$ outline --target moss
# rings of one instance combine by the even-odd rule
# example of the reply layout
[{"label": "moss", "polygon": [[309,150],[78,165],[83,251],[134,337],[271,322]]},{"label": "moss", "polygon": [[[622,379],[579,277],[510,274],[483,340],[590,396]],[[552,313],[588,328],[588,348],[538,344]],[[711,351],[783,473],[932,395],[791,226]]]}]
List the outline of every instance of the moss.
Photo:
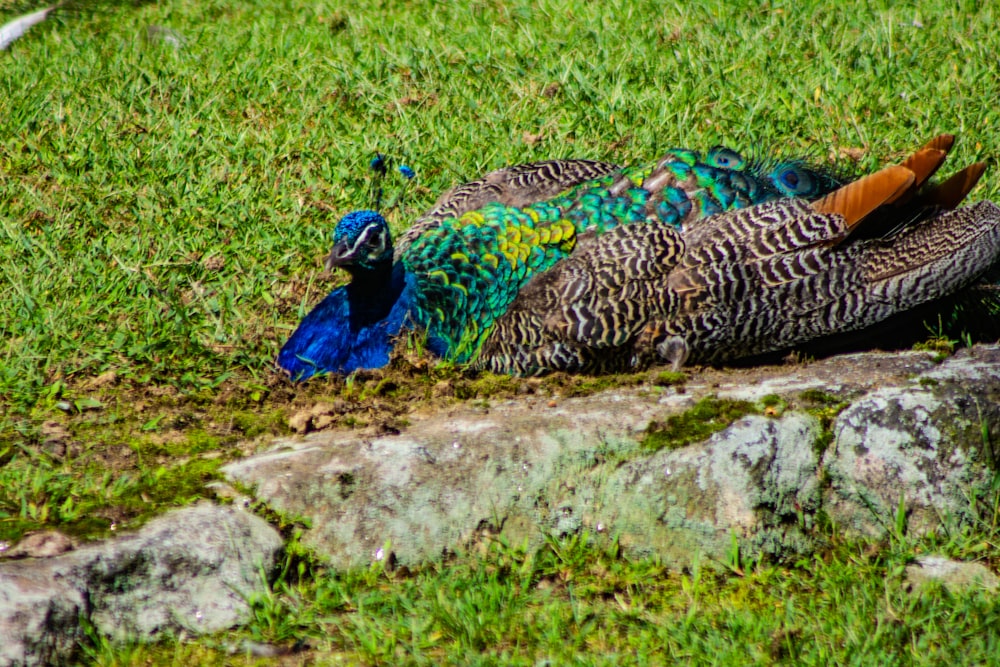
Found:
[{"label": "moss", "polygon": [[924,351],[933,353],[932,360],[935,363],[940,363],[951,356],[954,353],[956,342],[942,335],[930,337],[928,340],[914,344],[913,349],[919,351]]},{"label": "moss", "polygon": [[762,412],[765,416],[775,418],[779,417],[784,413],[788,406],[787,401],[775,394],[770,394],[761,398],[759,402],[762,407]]},{"label": "moss", "polygon": [[[507,398],[522,394],[532,394],[539,390],[564,397],[575,397],[592,395],[599,392],[620,387],[630,387],[649,382],[648,374],[642,373],[593,376],[582,376],[563,373],[552,373],[541,379],[529,379],[495,374],[488,372],[482,372],[469,377],[455,377],[455,373],[436,373],[435,379],[447,381],[451,385],[455,398],[462,400],[473,399]],[[677,377],[671,378],[671,383],[675,384],[687,378],[682,374],[669,374]]]},{"label": "moss", "polygon": [[283,410],[273,410],[263,414],[247,411],[236,411],[230,417],[232,428],[248,438],[253,438],[264,433],[283,434],[288,432],[287,421]]},{"label": "moss", "polygon": [[820,424],[821,432],[812,445],[817,455],[822,455],[833,441],[834,437],[832,429],[833,421],[850,403],[833,394],[827,393],[817,389],[809,389],[799,393],[799,400],[810,405],[803,406],[805,412],[817,418]]},{"label": "moss", "polygon": [[688,376],[684,372],[662,371],[655,374],[652,381],[655,386],[668,386],[681,385],[687,382]]},{"label": "moss", "polygon": [[600,376],[580,376],[556,373],[546,377],[542,385],[554,393],[560,394],[564,397],[588,396],[606,390],[643,384],[648,381],[648,375],[644,373],[604,375]]},{"label": "moss", "polygon": [[198,395],[196,401],[178,402],[175,396],[154,391],[138,393],[129,385],[116,385],[95,393],[103,407],[83,412],[66,413],[51,407],[48,412],[40,408],[33,429],[24,429],[13,442],[0,445],[0,539],[13,542],[30,530],[55,529],[86,540],[106,536],[113,528],[133,528],[166,509],[211,496],[204,483],[215,478],[217,469],[237,453],[236,443],[247,435],[284,431],[283,410],[278,408],[259,414],[246,410],[233,410],[234,396],[220,396],[210,402],[206,391]]},{"label": "moss", "polygon": [[700,441],[727,427],[736,420],[746,415],[761,412],[754,404],[746,401],[723,400],[712,395],[701,400],[685,412],[670,416],[664,422],[652,421],[646,429],[646,434],[640,443],[641,447],[648,450],[675,449]]},{"label": "moss", "polygon": [[[225,462],[220,458],[214,457],[210,459],[194,458],[175,466],[139,467],[138,473],[123,473],[113,477],[104,465],[95,464],[71,473],[63,466],[31,472],[18,465],[4,471],[11,480],[19,479],[22,485],[12,497],[8,494],[0,494],[0,540],[15,540],[29,530],[56,528],[68,534],[84,538],[103,537],[116,527],[134,528],[167,508],[185,505],[208,494],[204,484],[217,477],[217,470]],[[4,509],[12,509],[11,500],[23,499],[23,509],[17,515]],[[26,483],[35,485],[36,491],[22,487]]]},{"label": "moss", "polygon": [[185,392],[184,397],[188,403],[192,405],[203,406],[213,403],[217,394],[215,390],[210,388],[203,388],[195,391]]},{"label": "moss", "polygon": [[459,380],[453,383],[455,397],[460,399],[501,397],[513,395],[517,390],[520,380],[506,375],[499,375],[488,373],[483,373],[472,379]]},{"label": "moss", "polygon": [[770,394],[761,398],[760,401],[761,404],[766,407],[775,407],[787,404],[781,397],[775,394]]},{"label": "moss", "polygon": [[833,431],[828,428],[824,428],[813,443],[813,451],[819,456],[825,453],[825,452],[834,439]]},{"label": "moss", "polygon": [[920,377],[919,382],[920,386],[925,387],[935,387],[940,383],[936,379],[927,377]]},{"label": "moss", "polygon": [[374,397],[395,397],[403,391],[403,387],[391,377],[385,377],[373,383],[366,383],[365,387],[362,389],[360,397],[362,401]]},{"label": "moss", "polygon": [[137,502],[135,495],[131,492],[127,498],[122,498],[122,505],[139,511],[140,516],[150,515],[162,510],[162,506],[180,506],[193,501],[205,495],[205,484],[217,478],[217,472],[222,463],[219,459],[204,459],[198,458],[170,468],[162,467],[144,474],[137,485],[141,503]]},{"label": "moss", "polygon": [[186,442],[184,445],[184,451],[188,454],[196,454],[220,448],[221,443],[217,437],[201,429],[195,429],[187,433]]},{"label": "moss", "polygon": [[824,392],[818,389],[808,389],[801,392],[799,395],[800,400],[807,402],[829,405],[837,404],[842,402],[842,399],[835,395]]},{"label": "moss", "polygon": [[913,346],[913,350],[922,351],[935,352],[939,356],[943,355],[945,359],[954,352],[956,342],[944,336],[934,336],[925,341],[917,343]]}]

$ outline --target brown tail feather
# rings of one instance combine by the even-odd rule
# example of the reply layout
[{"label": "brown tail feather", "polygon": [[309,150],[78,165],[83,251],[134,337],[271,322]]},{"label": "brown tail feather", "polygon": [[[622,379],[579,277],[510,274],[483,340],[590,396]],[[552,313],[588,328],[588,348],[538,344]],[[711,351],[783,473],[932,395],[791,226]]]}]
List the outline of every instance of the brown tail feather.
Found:
[{"label": "brown tail feather", "polygon": [[916,179],[914,172],[904,166],[894,165],[846,185],[812,204],[813,209],[819,213],[840,215],[844,218],[849,229],[853,229],[869,214],[882,205],[891,204],[910,191]]},{"label": "brown tail feather", "polygon": [[954,174],[943,182],[937,185],[919,197],[918,201],[921,206],[936,207],[949,210],[957,207],[980,180],[986,168],[986,162],[977,162]]},{"label": "brown tail feather", "polygon": [[935,137],[924,145],[921,149],[933,149],[942,151],[948,154],[955,141],[955,135],[944,133]]},{"label": "brown tail feather", "polygon": [[947,156],[947,151],[931,148],[923,148],[913,154],[900,165],[914,171],[915,181],[913,185],[914,190],[918,189],[932,177],[944,162]]},{"label": "brown tail feather", "polygon": [[915,175],[915,183],[911,189],[900,197],[894,203],[899,206],[909,203],[920,189],[938,170],[945,160],[955,141],[954,135],[948,134],[942,134],[935,137],[905,160],[901,165],[912,170]]}]

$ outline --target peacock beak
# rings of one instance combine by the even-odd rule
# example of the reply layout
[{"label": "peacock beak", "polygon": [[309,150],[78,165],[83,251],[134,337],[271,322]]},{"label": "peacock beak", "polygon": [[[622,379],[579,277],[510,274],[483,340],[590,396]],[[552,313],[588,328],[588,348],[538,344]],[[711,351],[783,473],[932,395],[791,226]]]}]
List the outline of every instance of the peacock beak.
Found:
[{"label": "peacock beak", "polygon": [[324,265],[326,270],[329,271],[336,267],[348,266],[354,263],[355,258],[352,247],[345,242],[340,242],[335,244],[331,250],[330,254],[326,257]]}]

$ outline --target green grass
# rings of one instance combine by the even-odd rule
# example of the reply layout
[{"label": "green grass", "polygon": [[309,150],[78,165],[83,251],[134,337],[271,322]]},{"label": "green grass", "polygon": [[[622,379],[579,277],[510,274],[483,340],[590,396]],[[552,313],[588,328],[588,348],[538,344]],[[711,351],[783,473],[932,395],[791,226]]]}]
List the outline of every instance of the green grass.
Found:
[{"label": "green grass", "polygon": [[253,620],[240,634],[206,640],[197,645],[168,642],[152,647],[104,647],[92,649],[99,664],[256,664],[250,657],[243,662],[229,652],[250,642],[292,651],[292,664],[447,665],[787,664],[802,665],[857,664],[996,664],[1000,638],[994,630],[1000,616],[994,593],[974,589],[951,592],[939,585],[913,589],[904,577],[905,567],[926,547],[968,559],[980,558],[984,549],[964,535],[930,535],[917,542],[900,537],[876,547],[833,538],[834,545],[822,555],[792,564],[729,563],[730,574],[707,563],[673,574],[656,561],[623,559],[615,542],[583,535],[530,550],[496,541],[479,554],[409,572],[391,571],[376,563],[369,569],[334,573],[293,557],[270,593],[253,600]]},{"label": "green grass", "polygon": [[[47,386],[115,370],[120,381],[198,389],[269,376],[274,353],[297,319],[331,285],[317,279],[318,262],[337,212],[368,204],[366,163],[376,149],[405,160],[417,169],[419,186],[407,199],[407,211],[419,211],[455,182],[508,163],[553,156],[586,156],[626,162],[650,158],[669,145],[729,143],[745,150],[826,156],[844,149],[865,149],[860,168],[874,167],[946,129],[961,134],[956,162],[990,156],[1000,113],[993,102],[1000,90],[992,60],[992,12],[943,4],[925,12],[888,3],[858,11],[805,3],[748,8],[721,4],[693,7],[631,2],[620,6],[555,1],[539,3],[469,3],[460,7],[363,2],[344,10],[333,4],[173,2],[76,18],[38,28],[6,53],[0,89],[0,189],[6,297],[0,302],[3,360],[0,393],[13,410],[32,406]],[[186,41],[180,50],[144,37],[150,25],[175,29]],[[409,217],[392,211],[398,229]],[[996,192],[993,178],[978,196]]]},{"label": "green grass", "polygon": [[[340,425],[398,421],[407,396],[483,398],[520,390],[503,378],[465,378],[459,369],[422,366],[345,383],[335,378],[291,388],[273,369],[273,357],[300,317],[333,286],[319,266],[337,215],[369,204],[367,163],[379,150],[416,168],[416,184],[387,215],[397,231],[451,185],[506,164],[552,157],[590,157],[625,162],[649,160],[668,147],[728,144],[747,153],[808,156],[850,171],[865,171],[897,158],[943,130],[959,134],[955,164],[991,158],[1000,147],[997,11],[984,3],[681,2],[540,0],[433,2],[170,1],[58,15],[0,54],[0,542],[46,526],[96,536],[198,497],[219,464],[245,452],[244,440],[285,433],[289,414],[320,399],[346,402]],[[411,574],[306,572],[302,583],[282,580],[248,632],[269,641],[308,640],[320,662],[338,657],[370,663],[451,662],[483,649],[482,663],[584,662],[846,662],[933,663],[940,659],[991,662],[993,612],[982,597],[937,592],[908,598],[895,572],[912,551],[934,545],[918,541],[909,547],[840,545],[820,559],[782,569],[763,564],[743,578],[713,574],[665,575],[655,563],[624,561],[607,550],[557,544],[532,555],[511,547]],[[129,650],[96,645],[103,662],[230,660],[207,644]],[[996,528],[977,527],[963,537],[957,554],[998,563]],[[627,380],[573,380],[539,390],[567,396]],[[999,181],[992,170],[972,198],[997,197]],[[0,0],[0,23],[35,6]],[[181,49],[157,38],[166,28],[183,38]],[[563,581],[557,551],[576,558]],[[398,182],[388,183],[388,198],[399,199]]]}]

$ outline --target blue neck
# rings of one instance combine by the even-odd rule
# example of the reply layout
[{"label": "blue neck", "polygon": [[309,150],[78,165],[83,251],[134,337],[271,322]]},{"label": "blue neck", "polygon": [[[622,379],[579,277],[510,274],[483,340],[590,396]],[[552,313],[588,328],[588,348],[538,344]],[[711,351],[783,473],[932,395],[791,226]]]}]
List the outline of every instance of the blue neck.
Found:
[{"label": "blue neck", "polygon": [[353,280],[349,285],[335,289],[305,317],[279,353],[278,362],[294,379],[304,380],[318,372],[349,373],[360,368],[379,368],[386,365],[395,340],[403,326],[409,321],[413,300],[413,278],[407,274],[402,264],[388,264],[372,269],[352,268]]},{"label": "blue neck", "polygon": [[386,317],[398,299],[404,287],[404,271],[401,264],[386,263],[371,269],[352,267],[351,274],[352,280],[346,287],[347,298],[350,305],[350,329],[356,330]]}]

